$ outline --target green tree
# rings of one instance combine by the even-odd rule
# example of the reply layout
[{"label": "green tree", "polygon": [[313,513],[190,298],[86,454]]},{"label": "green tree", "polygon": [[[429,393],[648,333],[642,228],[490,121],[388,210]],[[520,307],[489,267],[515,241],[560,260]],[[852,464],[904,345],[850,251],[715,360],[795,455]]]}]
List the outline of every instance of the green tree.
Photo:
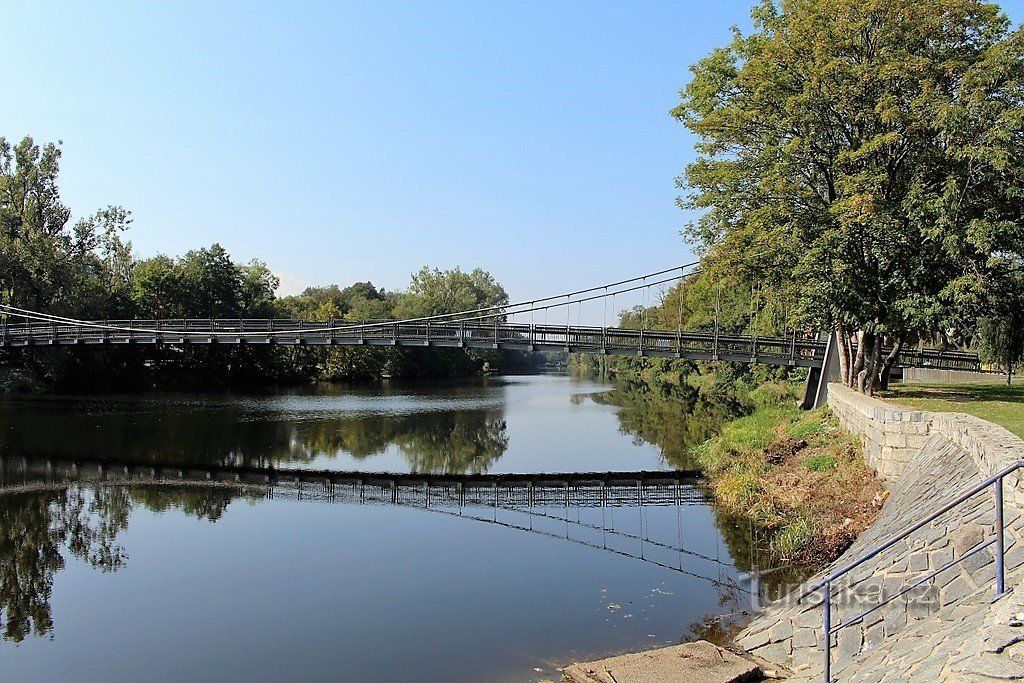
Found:
[{"label": "green tree", "polygon": [[119,207],[110,207],[71,224],[71,211],[61,200],[57,183],[61,153],[59,144],[49,143],[41,147],[27,136],[14,146],[0,136],[0,303],[50,313],[101,317],[112,314],[119,296],[126,300],[128,274],[131,268],[130,246],[122,242],[119,234],[131,224],[130,213]]},{"label": "green tree", "polygon": [[678,181],[681,207],[701,213],[685,232],[703,248],[705,267],[713,276],[738,275],[761,284],[765,291],[783,288],[794,292],[794,312],[807,324],[838,331],[843,381],[869,393],[887,374],[896,354],[880,357],[886,339],[896,350],[917,336],[949,327],[982,299],[990,255],[999,250],[1021,253],[1024,34],[1013,30],[996,5],[965,0],[783,0],[778,4],[767,0],[753,10],[754,32],[746,37],[736,30],[730,45],[717,49],[692,67],[693,76],[672,114],[698,136],[697,157]]},{"label": "green tree", "polygon": [[1024,363],[1024,269],[1024,262],[1019,260],[1015,263],[1002,262],[999,276],[992,278],[989,295],[988,314],[981,320],[980,331],[981,349],[983,358],[998,365],[1006,374],[1007,384],[1010,384],[1014,371]]},{"label": "green tree", "polygon": [[491,274],[479,268],[467,273],[457,267],[450,270],[431,269],[425,265],[421,270],[413,274],[409,289],[395,307],[394,314],[397,319],[417,318],[507,305],[509,301],[507,293]]}]

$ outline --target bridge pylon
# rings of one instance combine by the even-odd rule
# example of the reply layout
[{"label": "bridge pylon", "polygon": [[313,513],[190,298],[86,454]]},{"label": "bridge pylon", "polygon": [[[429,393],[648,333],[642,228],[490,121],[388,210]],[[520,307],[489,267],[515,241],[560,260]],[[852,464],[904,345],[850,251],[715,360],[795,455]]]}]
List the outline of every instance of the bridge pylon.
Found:
[{"label": "bridge pylon", "polygon": [[825,351],[821,367],[811,367],[808,374],[804,398],[800,407],[805,410],[817,409],[826,405],[828,393],[828,383],[840,380],[841,375],[840,370],[839,347],[836,330],[829,333],[822,333],[819,337],[819,341],[825,341]]}]

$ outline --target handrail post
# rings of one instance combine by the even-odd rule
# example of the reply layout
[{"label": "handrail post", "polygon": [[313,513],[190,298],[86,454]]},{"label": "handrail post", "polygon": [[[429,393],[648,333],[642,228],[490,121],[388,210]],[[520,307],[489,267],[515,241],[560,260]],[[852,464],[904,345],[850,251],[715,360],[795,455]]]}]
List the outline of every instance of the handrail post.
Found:
[{"label": "handrail post", "polygon": [[790,347],[790,363],[795,365],[796,353],[796,346],[797,332],[795,328],[792,332]]},{"label": "handrail post", "polygon": [[995,496],[995,527],[996,535],[996,596],[997,598],[1005,594],[1004,539],[1003,493],[1003,478],[999,477],[993,484]]},{"label": "handrail post", "polygon": [[825,657],[824,666],[824,679],[825,683],[832,683],[831,674],[831,581],[826,581],[824,587],[824,604],[825,608],[823,618],[824,642]]}]

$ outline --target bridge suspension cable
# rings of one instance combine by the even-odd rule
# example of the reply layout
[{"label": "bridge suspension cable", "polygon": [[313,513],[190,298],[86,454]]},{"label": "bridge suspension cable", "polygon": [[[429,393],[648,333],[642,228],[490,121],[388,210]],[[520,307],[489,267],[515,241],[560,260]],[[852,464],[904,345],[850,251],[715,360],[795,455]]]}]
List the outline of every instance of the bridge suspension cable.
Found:
[{"label": "bridge suspension cable", "polygon": [[[676,276],[648,283],[647,278],[696,266],[700,262],[692,262],[686,264],[611,283],[538,299],[497,306],[485,307],[466,311],[399,320],[393,320],[368,323],[329,324],[318,328],[309,328],[306,332],[328,332],[336,330],[348,330],[371,329],[400,324],[425,323],[437,321],[460,322],[487,320],[502,316],[521,314],[566,306],[567,311],[572,304],[604,298],[610,295],[622,294],[677,280]],[[0,304],[0,312],[12,316],[36,321],[77,325],[101,330],[130,332],[161,333],[165,330],[138,328],[55,315],[12,306],[8,304]],[[274,336],[291,334],[291,331],[237,332],[233,336]],[[610,288],[616,287],[641,280],[643,284],[608,292]],[[596,290],[603,293],[581,298],[573,298]],[[207,332],[185,332],[189,336],[201,336]],[[541,306],[537,305],[550,301],[558,303]],[[557,302],[564,297],[566,302]]]}]

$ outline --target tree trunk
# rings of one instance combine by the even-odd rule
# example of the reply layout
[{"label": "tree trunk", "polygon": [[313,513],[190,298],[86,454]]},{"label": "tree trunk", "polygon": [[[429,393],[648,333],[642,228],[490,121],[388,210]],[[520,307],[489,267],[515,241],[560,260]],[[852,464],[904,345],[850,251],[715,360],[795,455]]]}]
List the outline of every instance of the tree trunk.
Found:
[{"label": "tree trunk", "polygon": [[865,359],[865,343],[867,335],[864,331],[857,331],[857,352],[851,373],[851,380],[850,387],[854,386],[853,382],[856,381],[856,388],[863,393],[863,379],[862,377]]},{"label": "tree trunk", "polygon": [[879,335],[873,335],[872,344],[871,355],[866,368],[866,380],[865,393],[870,396],[873,396],[874,390],[879,378],[881,361],[881,355],[883,336]]},{"label": "tree trunk", "polygon": [[901,336],[895,342],[892,350],[885,358],[880,375],[880,381],[879,388],[884,391],[888,389],[890,373],[895,361],[903,347],[905,343],[905,339]]},{"label": "tree trunk", "polygon": [[835,327],[835,332],[838,345],[838,351],[840,367],[841,382],[846,386],[850,386],[850,345],[845,326],[841,323],[837,323]]}]

